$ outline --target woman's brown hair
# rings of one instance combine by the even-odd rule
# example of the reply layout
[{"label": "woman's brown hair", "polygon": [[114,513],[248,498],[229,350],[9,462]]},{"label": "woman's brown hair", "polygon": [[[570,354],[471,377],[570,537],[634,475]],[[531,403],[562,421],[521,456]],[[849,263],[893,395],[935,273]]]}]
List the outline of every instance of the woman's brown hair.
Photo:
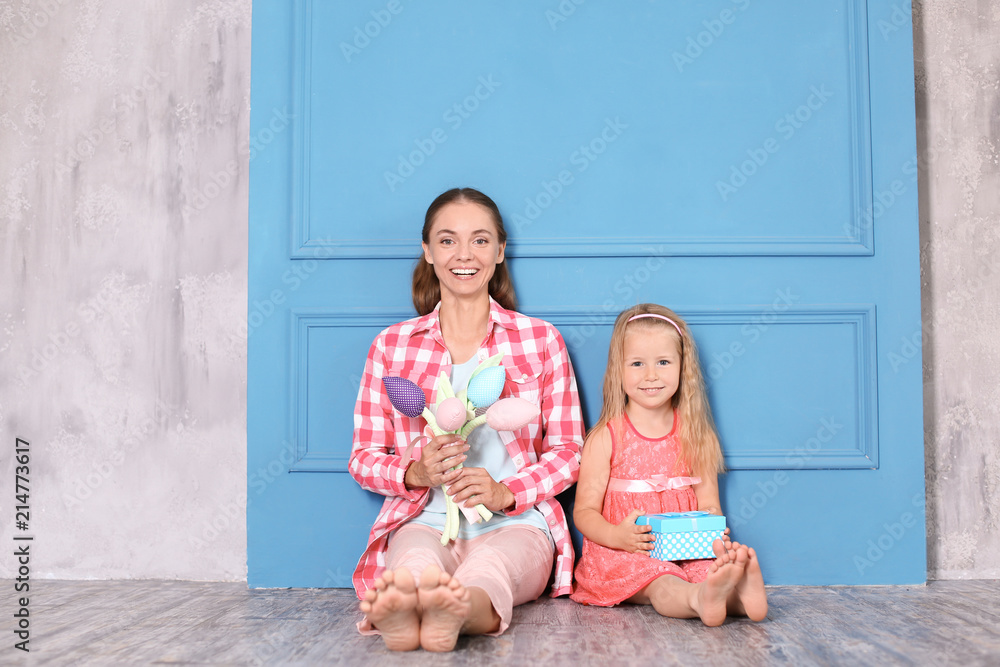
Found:
[{"label": "woman's brown hair", "polygon": [[[500,212],[495,202],[485,194],[473,188],[454,188],[439,195],[428,207],[422,231],[422,242],[430,243],[430,233],[435,217],[447,205],[460,202],[470,202],[481,206],[488,211],[495,225],[499,244],[507,243],[507,235]],[[415,309],[419,315],[426,315],[433,310],[441,298],[440,284],[432,265],[427,262],[421,254],[414,269],[412,284],[412,296]],[[516,298],[513,285],[505,260],[496,266],[488,287],[490,295],[505,309],[516,310]]]}]

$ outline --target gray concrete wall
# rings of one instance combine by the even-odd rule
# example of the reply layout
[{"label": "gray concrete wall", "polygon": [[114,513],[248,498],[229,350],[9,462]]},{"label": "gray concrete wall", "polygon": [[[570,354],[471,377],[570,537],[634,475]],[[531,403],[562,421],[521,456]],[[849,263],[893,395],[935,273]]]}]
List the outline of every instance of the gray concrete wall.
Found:
[{"label": "gray concrete wall", "polygon": [[[247,188],[250,61],[250,0],[174,0],[169,3],[131,3],[120,0],[0,0],[0,446],[11,447],[15,434],[31,439],[32,530],[37,536],[32,576],[59,578],[166,578],[238,580],[246,577],[244,512],[234,501],[245,491],[246,345],[241,336],[247,289]],[[932,578],[1000,577],[1000,477],[998,397],[1000,309],[1000,276],[992,259],[1000,248],[1000,89],[1000,12],[992,1],[928,0],[915,3],[916,77],[923,284],[925,406],[930,574]],[[9,513],[14,463],[6,454],[0,461],[0,508]],[[0,522],[0,544],[11,544],[12,525]],[[11,576],[10,559],[0,559],[0,577]]]},{"label": "gray concrete wall", "polygon": [[[246,529],[243,509],[224,510],[246,487],[246,343],[238,335],[247,297],[247,159],[238,146],[249,134],[250,1],[0,0],[0,379],[2,544],[11,543],[12,446],[15,433],[31,441],[31,531],[37,536],[31,576],[67,578],[171,578],[237,580],[246,578]],[[216,176],[232,161],[237,168],[229,180]],[[13,559],[2,558],[0,576],[10,576]]]},{"label": "gray concrete wall", "polygon": [[915,67],[918,137],[923,328],[923,351],[926,471],[928,498],[928,566],[932,578],[1000,578],[1000,322],[1000,99],[1000,4],[989,0],[926,0],[914,3]]}]

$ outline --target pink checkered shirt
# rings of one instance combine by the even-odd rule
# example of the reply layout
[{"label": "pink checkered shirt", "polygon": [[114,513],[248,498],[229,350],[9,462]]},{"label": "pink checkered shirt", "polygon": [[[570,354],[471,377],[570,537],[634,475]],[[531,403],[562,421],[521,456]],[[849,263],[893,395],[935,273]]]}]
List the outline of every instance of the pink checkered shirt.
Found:
[{"label": "pink checkered shirt", "polygon": [[[561,334],[549,323],[505,309],[490,299],[490,332],[477,355],[480,361],[502,351],[508,379],[502,396],[519,396],[542,406],[539,419],[515,433],[499,432],[518,471],[502,482],[515,494],[515,507],[506,514],[514,516],[534,506],[543,514],[557,548],[552,596],[570,594],[574,556],[566,516],[555,496],[577,480],[583,435],[583,421],[574,373]],[[441,333],[437,311],[388,327],[377,336],[369,350],[355,410],[353,446],[349,466],[350,473],[363,488],[386,496],[352,580],[360,600],[384,569],[389,533],[421,512],[429,497],[428,489],[406,489],[402,454],[413,439],[422,434],[425,423],[422,418],[410,419],[394,410],[380,382],[383,376],[400,376],[416,382],[432,402],[435,382],[442,371],[450,372],[452,362]],[[420,459],[420,442],[411,457]]]}]

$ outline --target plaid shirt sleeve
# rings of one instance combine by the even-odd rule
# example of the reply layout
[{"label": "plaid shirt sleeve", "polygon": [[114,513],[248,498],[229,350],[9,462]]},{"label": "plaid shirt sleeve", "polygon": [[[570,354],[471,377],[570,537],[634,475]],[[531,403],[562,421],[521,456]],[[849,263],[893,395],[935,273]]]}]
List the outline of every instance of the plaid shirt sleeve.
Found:
[{"label": "plaid shirt sleeve", "polygon": [[580,451],[583,441],[583,420],[575,377],[563,338],[553,326],[549,325],[545,341],[544,368],[540,384],[540,391],[543,435],[538,460],[520,470],[517,474],[502,481],[515,495],[515,507],[506,513],[512,516],[527,511],[541,501],[552,498],[577,481],[580,462]]},{"label": "plaid shirt sleeve", "polygon": [[381,379],[385,373],[385,331],[372,342],[365,365],[354,415],[354,429],[352,450],[349,461],[349,473],[364,489],[388,496],[396,496],[416,501],[426,493],[426,489],[408,490],[404,481],[407,466],[402,465],[402,453],[396,453],[393,442],[394,432],[394,410],[381,384]]}]

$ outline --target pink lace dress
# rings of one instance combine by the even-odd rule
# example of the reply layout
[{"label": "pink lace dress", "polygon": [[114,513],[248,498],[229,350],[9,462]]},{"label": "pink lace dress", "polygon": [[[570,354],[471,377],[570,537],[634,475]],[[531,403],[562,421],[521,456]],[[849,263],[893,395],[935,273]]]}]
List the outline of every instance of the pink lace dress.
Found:
[{"label": "pink lace dress", "polygon": [[[676,413],[673,428],[667,436],[657,439],[649,439],[639,434],[626,415],[614,424],[608,424],[612,440],[612,451],[609,487],[605,495],[602,516],[611,523],[618,524],[634,509],[641,509],[644,513],[681,512],[697,510],[697,500],[691,485],[654,491],[652,486],[671,486],[692,482],[680,478],[672,484],[664,483],[665,479],[690,477],[691,472],[685,463],[679,461],[678,419]],[[611,606],[626,600],[657,578],[669,574],[693,583],[705,581],[712,560],[662,561],[647,556],[604,547],[584,537],[582,555],[575,569],[572,599],[579,603],[600,606]]]}]

